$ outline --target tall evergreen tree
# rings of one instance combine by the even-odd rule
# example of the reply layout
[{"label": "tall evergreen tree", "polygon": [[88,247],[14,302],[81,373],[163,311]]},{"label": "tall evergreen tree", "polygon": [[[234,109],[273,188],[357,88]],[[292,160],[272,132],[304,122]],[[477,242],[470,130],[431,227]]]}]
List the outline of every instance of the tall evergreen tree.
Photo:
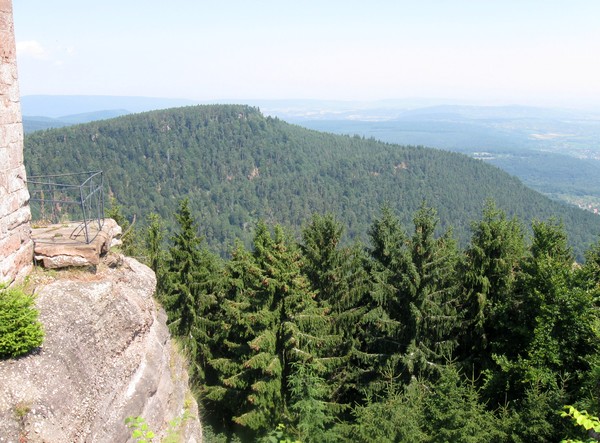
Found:
[{"label": "tall evergreen tree", "polygon": [[166,260],[165,253],[163,249],[163,244],[165,232],[163,223],[160,217],[157,214],[153,213],[147,217],[148,224],[145,233],[145,246],[147,259],[147,263],[151,269],[155,272],[158,282],[158,292],[162,293],[162,279],[163,267]]},{"label": "tall evergreen tree", "polygon": [[[304,385],[302,392],[315,394],[312,405],[320,405],[323,388],[318,375],[325,369],[320,360],[319,350],[328,344],[327,321],[323,309],[318,307],[308,280],[300,271],[301,255],[299,250],[279,226],[275,226],[273,235],[265,224],[261,223],[257,228],[252,255],[236,253],[233,260],[236,267],[229,271],[234,277],[228,285],[226,307],[223,328],[229,331],[225,340],[230,351],[210,363],[220,375],[218,386],[209,389],[209,396],[214,399],[230,398],[232,389],[239,398],[239,407],[233,415],[233,421],[257,436],[275,428],[278,423],[287,423],[297,427],[303,418],[294,414],[306,409],[300,402],[306,402],[308,398],[300,398],[292,392]],[[321,425],[311,423],[312,430],[325,429],[326,417],[318,412],[320,407],[311,410],[324,420]],[[319,441],[315,434],[312,441]],[[249,272],[249,278],[244,275]]]},{"label": "tall evergreen tree", "polygon": [[323,216],[315,214],[308,225],[303,230],[301,249],[303,253],[302,270],[308,277],[315,291],[318,305],[327,311],[330,323],[331,332],[338,340],[327,350],[327,381],[330,391],[329,396],[332,402],[338,404],[341,410],[351,411],[347,406],[359,400],[359,392],[362,388],[363,378],[373,365],[374,356],[365,353],[362,349],[362,345],[366,340],[363,318],[365,313],[364,300],[368,293],[368,276],[364,266],[366,258],[360,245],[349,247],[341,247],[340,243],[343,231],[342,225],[330,214]]},{"label": "tall evergreen tree", "polygon": [[169,326],[173,334],[179,337],[183,343],[192,365],[192,378],[198,380],[204,379],[207,361],[210,357],[210,348],[216,325],[213,313],[215,312],[221,279],[217,258],[201,246],[202,239],[197,235],[197,228],[190,212],[188,200],[183,200],[176,216],[180,230],[171,238],[172,244],[169,250],[169,257],[164,274],[162,298],[169,314]]},{"label": "tall evergreen tree", "polygon": [[505,315],[507,328],[504,335],[507,344],[496,358],[500,369],[489,373],[486,389],[493,402],[513,401],[522,420],[536,421],[537,434],[524,427],[516,428],[524,440],[531,441],[557,440],[562,436],[560,422],[553,411],[581,396],[581,389],[590,374],[590,362],[598,352],[598,318],[592,292],[579,281],[565,233],[561,224],[552,221],[548,222],[533,222],[534,237],[530,249],[530,255],[524,259],[515,284],[515,295],[511,304],[507,305]]},{"label": "tall evergreen tree", "polygon": [[457,280],[456,275],[458,260],[458,252],[456,243],[452,237],[451,231],[447,231],[443,236],[436,238],[435,233],[438,221],[436,211],[423,203],[414,217],[414,233],[410,242],[411,257],[414,271],[409,282],[410,305],[406,316],[403,321],[406,325],[405,339],[408,345],[403,360],[407,372],[412,375],[420,374],[424,376],[437,372],[439,366],[451,360],[456,346],[456,335],[460,327],[457,309]]},{"label": "tall evergreen tree", "polygon": [[367,312],[364,317],[365,327],[365,342],[363,346],[364,353],[378,355],[377,364],[373,366],[373,379],[368,392],[373,393],[382,391],[385,386],[385,380],[396,377],[399,371],[399,362],[410,340],[407,331],[411,300],[410,285],[417,277],[410,250],[410,242],[398,218],[389,207],[384,207],[380,218],[374,221],[369,233],[371,241],[369,272],[372,280],[372,289],[366,303]]},{"label": "tall evergreen tree", "polygon": [[482,370],[493,366],[492,353],[507,345],[503,340],[507,327],[501,314],[513,296],[515,277],[525,252],[524,236],[519,222],[515,219],[508,220],[504,212],[498,209],[493,201],[488,201],[483,211],[482,219],[472,224],[472,239],[466,251],[460,277],[462,289],[464,321],[460,353],[463,359],[478,373]]}]

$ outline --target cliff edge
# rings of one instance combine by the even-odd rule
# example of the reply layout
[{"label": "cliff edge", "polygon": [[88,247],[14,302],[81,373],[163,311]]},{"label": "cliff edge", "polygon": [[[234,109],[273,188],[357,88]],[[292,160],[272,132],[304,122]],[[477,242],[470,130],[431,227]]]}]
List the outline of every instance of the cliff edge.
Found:
[{"label": "cliff edge", "polygon": [[24,358],[0,361],[0,442],[127,442],[132,432],[125,425],[125,418],[141,416],[160,439],[169,436],[183,442],[201,442],[202,434],[197,405],[189,390],[185,362],[174,347],[166,325],[166,314],[153,301],[156,280],[153,271],[131,258],[124,258],[121,266],[113,268],[101,264],[95,274],[83,271],[46,271],[32,275],[32,285],[36,285],[37,304],[46,336],[43,347]]}]

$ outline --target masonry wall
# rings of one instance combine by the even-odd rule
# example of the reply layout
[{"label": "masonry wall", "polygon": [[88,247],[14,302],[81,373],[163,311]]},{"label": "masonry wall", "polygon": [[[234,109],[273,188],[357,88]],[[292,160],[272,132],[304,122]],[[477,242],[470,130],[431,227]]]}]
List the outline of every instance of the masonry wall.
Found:
[{"label": "masonry wall", "polygon": [[33,247],[30,224],[29,194],[26,185],[26,176],[23,160],[23,133],[16,60],[16,52],[12,8],[12,0],[0,0],[0,282],[9,282],[22,277],[29,271],[32,265]]}]

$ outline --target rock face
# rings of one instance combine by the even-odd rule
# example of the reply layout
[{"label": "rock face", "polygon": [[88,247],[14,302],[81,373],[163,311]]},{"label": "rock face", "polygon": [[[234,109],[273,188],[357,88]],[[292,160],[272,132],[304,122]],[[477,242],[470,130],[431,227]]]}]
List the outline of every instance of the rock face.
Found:
[{"label": "rock face", "polygon": [[132,432],[124,424],[125,418],[141,416],[160,439],[176,433],[182,442],[200,442],[202,438],[196,402],[189,391],[185,364],[170,340],[164,311],[156,306],[152,297],[156,283],[154,274],[149,268],[130,258],[125,258],[118,269],[100,265],[96,274],[80,271],[61,271],[58,278],[45,272],[34,274],[31,278],[36,285],[37,303],[46,334],[43,346],[36,352],[20,359],[0,361],[0,442],[127,442]]},{"label": "rock face", "polygon": [[94,266],[99,264],[101,255],[106,254],[115,241],[120,243],[119,237],[122,230],[115,220],[106,217],[100,230],[94,223],[89,226],[90,236],[94,238],[89,244],[85,244],[85,236],[81,222],[73,222],[56,225],[50,225],[42,227],[37,227],[32,230],[32,238],[34,242],[34,257],[37,263],[41,263],[46,268],[62,268],[72,266]]},{"label": "rock face", "polygon": [[22,278],[31,269],[33,244],[30,237],[30,222],[29,195],[26,184],[25,168],[23,164],[23,134],[19,91],[17,75],[16,54],[11,0],[0,0],[0,283]]}]

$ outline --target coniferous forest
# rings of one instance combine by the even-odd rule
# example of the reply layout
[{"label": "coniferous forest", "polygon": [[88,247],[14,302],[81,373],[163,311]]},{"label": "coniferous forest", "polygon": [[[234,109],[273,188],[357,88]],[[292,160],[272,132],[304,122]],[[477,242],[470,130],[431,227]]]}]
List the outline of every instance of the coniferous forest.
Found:
[{"label": "coniferous forest", "polygon": [[368,242],[343,245],[345,226],[330,214],[314,214],[297,239],[278,224],[258,223],[251,248],[237,242],[226,260],[207,250],[185,199],[176,214],[177,228],[170,238],[168,252],[159,246],[165,234],[161,218],[153,215],[144,236],[149,260],[159,279],[159,299],[168,312],[171,331],[180,341],[191,362],[190,374],[199,397],[208,441],[398,442],[544,442],[582,436],[569,420],[559,414],[566,404],[598,414],[599,352],[600,240],[587,250],[585,264],[577,265],[567,241],[564,226],[554,221],[532,223],[532,240],[526,240],[525,227],[488,201],[479,219],[471,223],[471,238],[466,248],[459,248],[450,229],[437,235],[439,220],[435,210],[423,203],[415,213],[411,224],[405,227],[392,209],[383,207],[367,232]]},{"label": "coniferous forest", "polygon": [[333,212],[344,225],[348,239],[368,240],[367,231],[383,205],[390,205],[406,226],[423,200],[437,209],[440,220],[438,234],[451,225],[460,244],[465,247],[469,239],[469,223],[481,213],[485,200],[491,197],[510,217],[517,216],[528,224],[534,219],[543,220],[553,217],[563,220],[577,258],[583,261],[583,253],[600,233],[600,217],[571,206],[550,200],[526,187],[519,180],[492,166],[464,155],[439,150],[382,143],[373,139],[335,135],[309,130],[261,114],[258,109],[240,105],[210,105],[179,108],[130,115],[63,128],[35,132],[25,137],[25,162],[28,176],[103,170],[106,192],[119,203],[127,220],[137,219],[137,227],[142,227],[148,213],[160,214],[170,231],[175,227],[173,216],[181,199],[187,198],[201,234],[211,249],[227,257],[235,240],[242,240],[247,247],[251,246],[256,224],[260,219],[297,229],[308,221],[312,213]]},{"label": "coniferous forest", "polygon": [[598,216],[547,199],[496,168],[458,154],[309,131],[263,115],[247,106],[203,106],[153,112],[29,134],[25,140],[25,161],[29,176],[103,169],[113,206],[107,212],[125,228],[135,214],[138,221],[124,241],[125,253],[143,258],[158,276],[157,297],[168,313],[169,327],[189,358],[191,379],[200,402],[207,441],[399,442],[542,442],[587,436],[560,414],[566,405],[599,414],[600,345],[600,233]]}]

